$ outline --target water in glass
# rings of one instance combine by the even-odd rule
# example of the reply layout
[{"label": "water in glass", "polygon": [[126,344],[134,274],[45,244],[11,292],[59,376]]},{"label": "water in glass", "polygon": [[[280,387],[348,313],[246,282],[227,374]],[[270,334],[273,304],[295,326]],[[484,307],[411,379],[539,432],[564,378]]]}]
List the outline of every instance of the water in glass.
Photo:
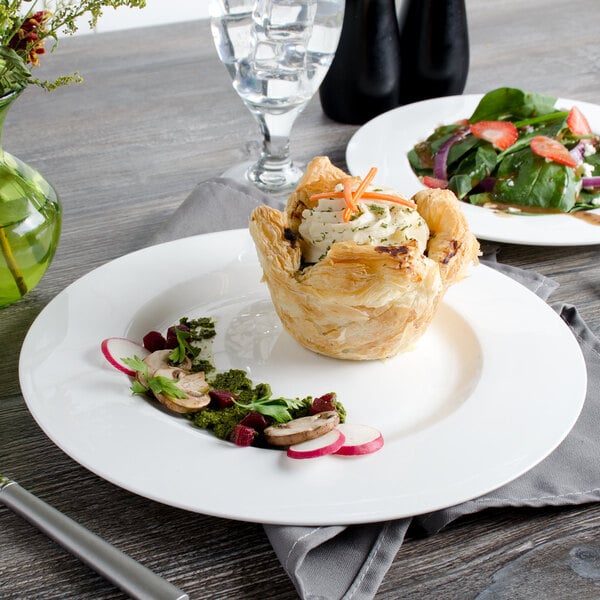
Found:
[{"label": "water in glass", "polygon": [[212,31],[219,57],[227,68],[235,89],[258,122],[263,134],[263,148],[260,159],[246,174],[249,179],[266,191],[287,190],[295,185],[301,173],[291,162],[289,147],[289,135],[296,118],[317,90],[331,63],[339,38],[343,14],[344,0],[211,0]]}]

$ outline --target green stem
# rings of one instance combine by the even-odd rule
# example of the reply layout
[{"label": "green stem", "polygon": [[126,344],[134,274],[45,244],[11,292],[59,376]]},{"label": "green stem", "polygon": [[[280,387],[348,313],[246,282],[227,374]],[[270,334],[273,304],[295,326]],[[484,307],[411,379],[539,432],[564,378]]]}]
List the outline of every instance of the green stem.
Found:
[{"label": "green stem", "polygon": [[558,111],[555,112],[526,119],[519,121],[513,123],[518,128],[528,125],[533,125],[551,121],[557,120],[568,117],[569,111]]},{"label": "green stem", "polygon": [[0,248],[5,259],[9,270],[16,284],[22,298],[27,293],[28,289],[27,285],[16,261],[12,252],[12,250],[6,235],[4,231],[0,227]]}]

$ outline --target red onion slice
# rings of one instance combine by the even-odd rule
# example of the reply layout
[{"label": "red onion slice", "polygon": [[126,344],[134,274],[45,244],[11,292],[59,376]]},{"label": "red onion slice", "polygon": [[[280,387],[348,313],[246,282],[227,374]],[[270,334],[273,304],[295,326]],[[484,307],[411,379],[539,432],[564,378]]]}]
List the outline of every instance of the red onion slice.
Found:
[{"label": "red onion slice", "polygon": [[483,191],[487,192],[491,192],[493,189],[496,181],[496,177],[486,177],[480,181],[478,185]]},{"label": "red onion slice", "polygon": [[455,143],[461,140],[465,137],[467,130],[461,130],[448,139],[440,148],[435,157],[434,162],[433,174],[436,179],[443,180],[447,180],[447,160],[450,149]]},{"label": "red onion slice", "polygon": [[576,160],[578,164],[582,162],[584,157],[585,145],[584,143],[580,141],[579,143],[570,150],[570,155]]},{"label": "red onion slice", "polygon": [[595,176],[591,177],[586,177],[582,178],[582,187],[587,188],[599,188],[600,186],[600,176]]}]

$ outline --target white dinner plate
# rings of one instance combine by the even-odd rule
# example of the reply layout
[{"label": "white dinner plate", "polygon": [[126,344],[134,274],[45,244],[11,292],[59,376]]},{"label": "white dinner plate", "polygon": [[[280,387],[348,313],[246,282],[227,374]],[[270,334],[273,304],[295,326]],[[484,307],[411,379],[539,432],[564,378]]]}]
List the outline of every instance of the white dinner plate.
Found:
[{"label": "white dinner plate", "polygon": [[[470,117],[483,95],[463,95],[432,99],[403,106],[380,115],[359,128],[349,142],[346,151],[346,162],[352,175],[364,176],[373,165],[378,168],[376,180],[379,184],[388,185],[409,197],[424,187],[410,166],[407,155],[416,143],[425,140],[438,126]],[[600,244],[600,227],[570,215],[549,214],[528,216],[509,214],[477,206],[464,202],[462,207],[472,232],[480,239],[527,245],[563,246]],[[577,105],[586,116],[593,130],[600,133],[600,106],[588,103],[558,98],[556,105],[559,109]],[[600,208],[589,212],[600,214]]]},{"label": "white dinner plate", "polygon": [[[531,468],[555,448],[575,423],[586,393],[586,373],[581,351],[569,329],[546,303],[514,281],[486,266],[475,266],[468,278],[451,288],[430,328],[412,351],[385,361],[363,362],[341,361],[320,356],[301,347],[284,331],[275,315],[248,230],[235,230],[184,239],[144,249],[104,265],[73,283],[48,304],[32,325],[23,344],[19,368],[22,391],[31,413],[49,438],[81,465],[120,487],[169,505],[216,516],[266,523],[311,524],[362,523],[423,513],[461,502],[494,489]],[[289,459],[283,451],[240,447],[218,439],[144,397],[130,394],[130,378],[111,367],[101,354],[102,339],[121,335],[139,341],[148,330],[164,330],[181,317],[213,316],[218,328],[213,350],[218,370],[245,368],[254,382],[269,382],[275,394],[292,397],[336,392],[348,410],[348,421],[375,426],[384,434],[385,447],[373,455],[351,458],[330,456],[305,460]]]}]

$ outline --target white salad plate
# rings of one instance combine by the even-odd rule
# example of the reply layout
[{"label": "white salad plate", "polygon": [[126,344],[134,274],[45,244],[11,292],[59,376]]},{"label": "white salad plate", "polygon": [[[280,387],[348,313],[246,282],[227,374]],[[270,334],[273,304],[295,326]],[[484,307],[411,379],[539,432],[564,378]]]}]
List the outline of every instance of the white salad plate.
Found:
[{"label": "white salad plate", "polygon": [[[265,523],[311,525],[363,523],[424,513],[457,504],[492,490],[522,474],[546,457],[564,438],[577,420],[586,394],[586,369],[580,349],[569,329],[547,304],[515,281],[484,265],[473,267],[468,277],[449,290],[435,319],[413,350],[385,361],[359,362],[337,360],[317,355],[298,345],[282,328],[273,308],[248,230],[234,230],[183,239],[143,249],[101,266],[67,287],[44,308],[26,335],[19,362],[20,382],[28,408],[46,435],[74,460],[101,477],[129,491],[172,506],[221,517]],[[287,458],[285,451],[238,447],[192,425],[188,419],[167,412],[157,403],[130,392],[130,377],[108,365],[99,348],[104,337],[122,336],[138,341],[150,330],[164,331],[182,317],[214,317],[217,331],[212,351],[217,369],[244,368],[255,383],[270,382],[275,396],[302,397],[335,391],[347,409],[349,422],[371,425],[382,431],[386,443],[379,452],[361,457],[330,456],[301,460]]]},{"label": "white salad plate", "polygon": [[[412,170],[407,155],[415,144],[426,139],[439,126],[470,117],[482,97],[478,94],[437,98],[406,105],[379,115],[357,130],[347,145],[346,160],[350,174],[364,176],[372,166],[378,167],[378,171],[375,182],[392,187],[404,195],[409,197],[425,187]],[[600,244],[600,226],[569,215],[554,214],[532,215],[515,215],[465,203],[461,205],[473,233],[480,239],[526,245],[557,246],[589,245]],[[600,105],[558,98],[555,106],[560,109],[577,105],[587,118],[593,131],[600,132]],[[600,208],[589,212],[600,214]]]}]

